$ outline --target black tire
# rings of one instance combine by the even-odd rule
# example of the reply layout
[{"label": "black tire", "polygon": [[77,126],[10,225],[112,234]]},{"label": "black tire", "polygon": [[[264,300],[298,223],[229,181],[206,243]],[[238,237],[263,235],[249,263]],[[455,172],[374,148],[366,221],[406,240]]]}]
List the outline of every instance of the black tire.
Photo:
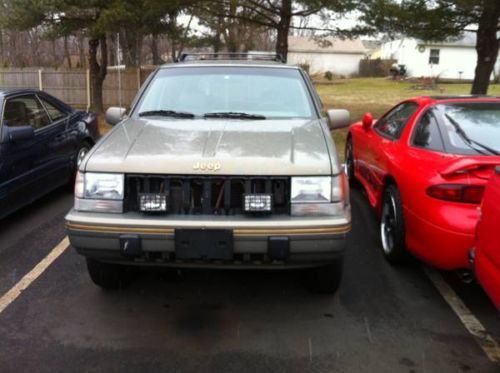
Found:
[{"label": "black tire", "polygon": [[106,290],[114,290],[126,288],[132,282],[132,269],[128,266],[116,264],[105,263],[92,259],[88,258],[86,259],[88,272],[92,281],[98,286]]},{"label": "black tire", "polygon": [[76,153],[75,159],[74,170],[75,174],[79,167],[80,163],[88,152],[89,152],[92,147],[92,145],[87,141],[82,141],[80,144]]},{"label": "black tire", "polygon": [[349,181],[350,186],[354,186],[355,182],[354,168],[354,164],[353,147],[352,139],[348,138],[346,143],[345,150],[345,156],[344,160],[345,164],[345,171]]},{"label": "black tire", "polygon": [[308,275],[308,286],[311,291],[316,293],[327,294],[334,294],[338,289],[340,285],[342,277],[343,269],[343,257],[342,257],[327,265],[312,269],[310,271]]},{"label": "black tire", "polygon": [[392,184],[385,189],[383,199],[380,226],[381,248],[386,260],[392,264],[401,264],[406,263],[412,258],[406,249],[405,240],[405,227],[402,202],[398,188]]}]

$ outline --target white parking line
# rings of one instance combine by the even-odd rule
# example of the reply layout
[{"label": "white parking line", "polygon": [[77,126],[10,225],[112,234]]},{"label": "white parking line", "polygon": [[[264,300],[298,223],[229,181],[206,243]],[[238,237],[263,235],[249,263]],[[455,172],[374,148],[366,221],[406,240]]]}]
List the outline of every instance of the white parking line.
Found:
[{"label": "white parking line", "polygon": [[440,273],[433,269],[427,267],[423,267],[425,272],[440,293],[461,321],[464,326],[475,339],[491,361],[496,363],[500,363],[500,346],[486,330],[479,320],[475,317],[469,309],[457,295],[450,286],[444,280]]},{"label": "white parking line", "polygon": [[49,254],[41,261],[28,273],[15,285],[0,298],[0,314],[15,300],[17,299],[22,292],[26,289],[69,247],[69,241],[66,236],[57,246],[53,248]]}]

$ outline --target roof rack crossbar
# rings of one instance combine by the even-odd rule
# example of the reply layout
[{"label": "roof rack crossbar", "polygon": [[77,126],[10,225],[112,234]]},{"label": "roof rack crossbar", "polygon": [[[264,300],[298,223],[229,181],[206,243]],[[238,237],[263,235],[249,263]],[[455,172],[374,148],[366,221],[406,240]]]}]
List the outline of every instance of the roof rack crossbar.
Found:
[{"label": "roof rack crossbar", "polygon": [[177,62],[181,62],[199,60],[245,60],[268,61],[272,61],[285,63],[284,59],[281,54],[277,54],[271,53],[267,54],[239,52],[225,52],[215,53],[212,52],[208,53],[182,53],[176,61]]}]

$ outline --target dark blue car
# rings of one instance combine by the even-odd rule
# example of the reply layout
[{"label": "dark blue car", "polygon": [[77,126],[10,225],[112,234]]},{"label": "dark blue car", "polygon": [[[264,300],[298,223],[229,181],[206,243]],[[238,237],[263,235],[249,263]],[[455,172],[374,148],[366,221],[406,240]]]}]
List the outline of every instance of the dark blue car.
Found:
[{"label": "dark blue car", "polygon": [[90,113],[75,110],[54,97],[38,90],[16,89],[0,89],[0,218],[32,202],[43,195],[67,183],[72,183],[78,165],[95,142],[98,134],[96,116]]}]

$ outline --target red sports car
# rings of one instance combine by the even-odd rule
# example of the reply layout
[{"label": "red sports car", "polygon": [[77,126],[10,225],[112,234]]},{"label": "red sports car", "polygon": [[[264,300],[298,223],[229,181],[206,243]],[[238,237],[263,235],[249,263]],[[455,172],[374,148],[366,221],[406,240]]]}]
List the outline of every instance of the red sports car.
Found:
[{"label": "red sports car", "polygon": [[478,280],[494,302],[497,308],[500,310],[500,236],[498,230],[500,227],[500,167],[496,167],[496,175],[492,176],[486,188],[482,204],[480,221],[477,226],[476,235],[476,245],[471,254],[474,271]]},{"label": "red sports car", "polygon": [[362,122],[353,124],[349,131],[346,146],[346,170],[351,180],[357,179],[366,190],[369,202],[375,209],[380,218],[380,230],[383,252],[389,261],[395,263],[405,261],[408,257],[408,252],[434,266],[443,269],[455,269],[468,268],[468,250],[473,246],[475,229],[479,216],[479,205],[483,196],[485,184],[494,171],[494,166],[500,164],[500,98],[474,97],[419,97],[407,100],[397,105],[376,122],[369,113],[365,114]]}]

